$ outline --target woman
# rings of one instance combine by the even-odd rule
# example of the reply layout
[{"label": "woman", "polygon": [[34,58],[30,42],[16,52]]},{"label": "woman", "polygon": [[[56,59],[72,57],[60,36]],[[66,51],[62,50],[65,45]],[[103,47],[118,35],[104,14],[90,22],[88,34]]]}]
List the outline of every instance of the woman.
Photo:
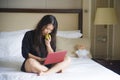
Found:
[{"label": "woman", "polygon": [[[23,39],[22,44],[22,55],[25,59],[25,60],[22,65],[21,70],[25,72],[30,72],[37,73],[39,75],[44,75],[52,73],[54,73],[62,71],[68,66],[70,62],[70,58],[69,57],[65,57],[64,61],[63,61],[59,63],[47,65],[43,65],[43,61],[44,61],[48,53],[53,52],[57,51],[56,50],[56,36],[58,25],[57,21],[55,17],[51,15],[45,15],[40,21],[37,25],[35,29],[27,32],[26,33]],[[52,36],[50,37],[48,38],[50,39],[45,39],[45,35],[46,35],[49,34]]]}]

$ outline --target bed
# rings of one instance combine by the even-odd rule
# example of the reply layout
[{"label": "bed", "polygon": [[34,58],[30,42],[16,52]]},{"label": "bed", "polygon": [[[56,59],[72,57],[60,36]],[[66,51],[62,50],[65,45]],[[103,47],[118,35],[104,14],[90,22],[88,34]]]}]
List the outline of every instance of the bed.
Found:
[{"label": "bed", "polygon": [[[24,29],[12,31],[10,31],[14,29],[13,28],[9,31],[6,30],[6,31],[2,29],[0,33],[0,80],[120,80],[120,75],[108,69],[96,62],[91,59],[92,58],[87,57],[83,58],[79,57],[80,58],[75,57],[73,53],[73,46],[78,43],[80,43],[87,46],[89,44],[89,40],[85,38],[84,37],[80,38],[82,35],[75,37],[69,37],[67,35],[75,33],[77,33],[73,35],[75,35],[79,33],[75,31],[58,31],[57,36],[57,50],[61,50],[65,49],[69,52],[67,53],[71,58],[71,63],[69,67],[62,73],[56,73],[48,75],[42,76],[36,76],[38,75],[34,73],[30,73],[22,72],[21,73],[20,68],[24,60],[24,59],[21,54],[21,43],[24,35],[26,31],[30,30],[32,29]],[[2,11],[2,8],[0,11],[3,12],[17,12],[20,13],[21,11],[21,9],[3,9],[3,11]],[[27,12],[23,10],[22,8],[22,12]],[[29,11],[29,9],[27,9],[28,13]],[[71,13],[69,10],[67,12]],[[59,14],[59,10],[57,10],[58,12]],[[39,12],[38,9],[37,12]],[[54,12],[54,11],[55,10],[51,11]],[[81,28],[80,28],[78,29],[83,29]],[[48,9],[47,11],[49,12]],[[78,19],[80,20],[79,17]],[[65,37],[66,35],[67,37]],[[88,46],[87,48],[89,48]],[[43,11],[44,13],[44,10]],[[74,13],[74,10],[73,11]],[[78,26],[79,28],[79,25]],[[64,36],[61,36],[62,35]]]},{"label": "bed", "polygon": [[14,58],[16,57],[11,58],[13,57],[10,58],[4,59],[1,60],[0,58],[0,64],[3,64],[1,65],[0,66],[0,80],[120,80],[120,76],[112,71],[104,67],[90,59],[72,58],[72,62],[68,68],[63,73],[53,74],[48,75],[44,76],[37,76],[37,74],[31,73],[29,73],[21,72],[19,69],[23,60],[19,57]]}]

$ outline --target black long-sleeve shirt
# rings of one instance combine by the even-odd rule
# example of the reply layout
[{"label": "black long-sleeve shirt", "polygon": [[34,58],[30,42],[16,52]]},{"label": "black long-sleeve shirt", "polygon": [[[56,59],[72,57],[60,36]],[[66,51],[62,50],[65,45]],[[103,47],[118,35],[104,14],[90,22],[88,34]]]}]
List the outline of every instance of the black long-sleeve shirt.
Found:
[{"label": "black long-sleeve shirt", "polygon": [[[42,58],[46,57],[47,55],[47,49],[46,49],[44,37],[42,37],[42,44],[40,45],[42,48],[40,51],[40,53],[37,53],[37,52],[33,46],[34,46],[34,34],[35,34],[34,30],[33,30],[26,32],[26,33],[22,41],[22,55],[26,60],[28,57],[28,53],[30,53],[36,56],[38,56]],[[54,47],[51,45],[54,51],[55,51],[55,47]]]},{"label": "black long-sleeve shirt", "polygon": [[[22,65],[21,70],[24,71],[25,71],[24,65],[27,58],[28,58],[28,54],[30,53],[34,55],[39,57],[44,58],[47,56],[47,49],[46,49],[44,37],[42,37],[42,44],[40,45],[42,48],[40,51],[40,53],[37,52],[34,47],[34,39],[35,31],[33,30],[26,32],[22,41],[22,55],[25,59],[24,63]],[[55,48],[57,47],[55,47],[51,45],[51,46],[55,52]]]},{"label": "black long-sleeve shirt", "polygon": [[22,41],[22,55],[26,60],[28,57],[28,53],[30,53],[36,56],[39,56],[35,49],[33,48],[34,44],[33,46],[34,38],[34,31],[33,30],[31,31],[26,32],[24,37]]}]

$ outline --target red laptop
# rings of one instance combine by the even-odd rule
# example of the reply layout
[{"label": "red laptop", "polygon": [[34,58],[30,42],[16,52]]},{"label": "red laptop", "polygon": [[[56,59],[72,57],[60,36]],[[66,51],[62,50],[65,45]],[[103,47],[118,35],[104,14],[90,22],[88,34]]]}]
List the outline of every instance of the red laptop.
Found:
[{"label": "red laptop", "polygon": [[44,63],[44,65],[56,63],[63,61],[65,56],[67,52],[68,51],[60,51],[56,52],[53,52],[48,54]]}]

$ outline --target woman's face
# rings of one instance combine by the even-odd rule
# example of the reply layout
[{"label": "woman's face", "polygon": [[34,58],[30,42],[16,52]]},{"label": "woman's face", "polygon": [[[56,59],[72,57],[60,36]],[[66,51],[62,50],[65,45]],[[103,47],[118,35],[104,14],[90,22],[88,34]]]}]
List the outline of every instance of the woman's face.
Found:
[{"label": "woman's face", "polygon": [[45,28],[44,30],[43,28],[43,33],[42,31],[43,35],[45,35],[51,33],[54,28],[52,24],[48,24]]}]

